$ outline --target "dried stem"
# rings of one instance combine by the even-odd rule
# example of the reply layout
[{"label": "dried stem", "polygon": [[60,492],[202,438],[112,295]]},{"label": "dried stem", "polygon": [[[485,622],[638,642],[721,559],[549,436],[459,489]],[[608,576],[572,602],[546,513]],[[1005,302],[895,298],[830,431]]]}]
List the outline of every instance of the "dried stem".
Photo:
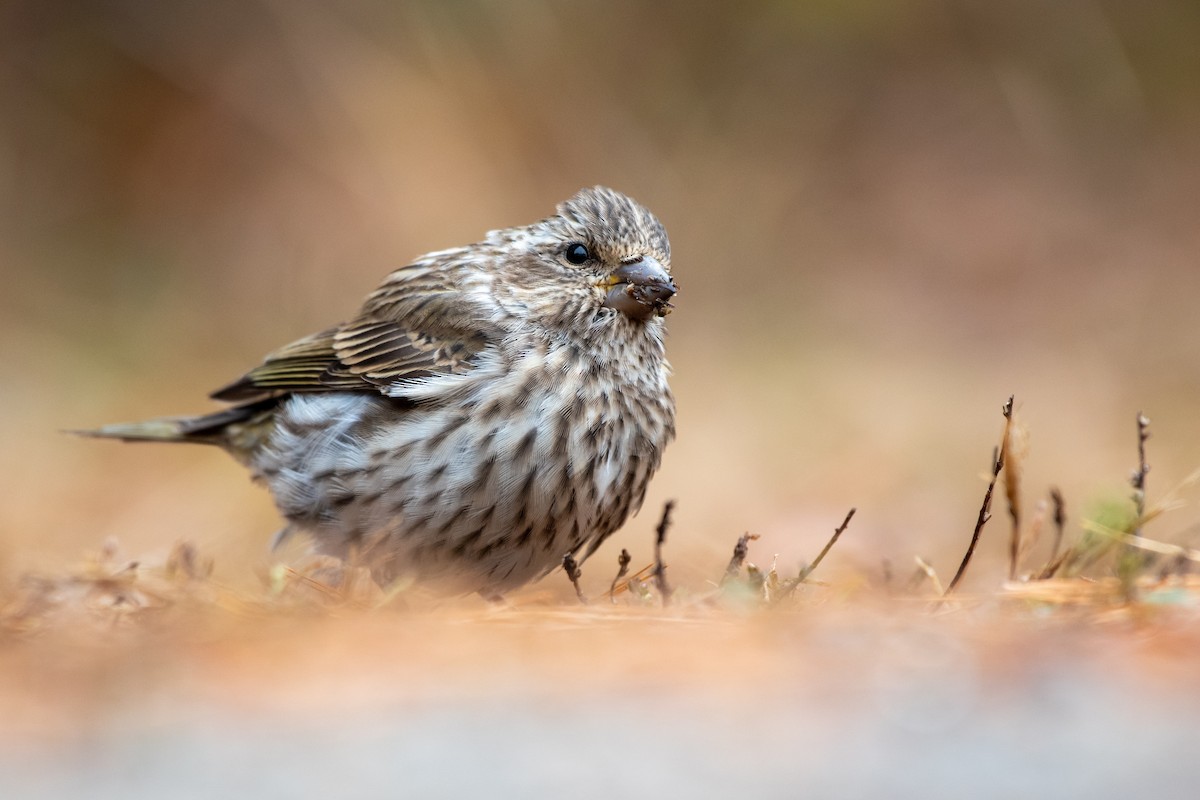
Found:
[{"label": "dried stem", "polygon": [[1056,487],[1051,487],[1050,496],[1053,507],[1053,521],[1055,528],[1055,534],[1049,557],[1041,572],[1033,577],[1037,580],[1046,580],[1053,577],[1068,564],[1072,562],[1077,554],[1078,547],[1073,547],[1061,552],[1066,520],[1065,502],[1061,491]]},{"label": "dried stem", "polygon": [[750,541],[760,539],[757,534],[746,533],[739,537],[734,549],[733,554],[722,579],[720,585],[724,585],[737,577],[743,566],[748,553],[748,545]]},{"label": "dried stem", "polygon": [[[1142,536],[1143,525],[1147,521],[1146,502],[1146,477],[1150,469],[1146,462],[1145,443],[1150,438],[1149,427],[1149,420],[1139,411],[1137,415],[1138,449],[1138,466],[1131,476],[1130,481],[1133,491],[1132,499],[1135,505],[1135,518],[1128,533],[1135,540]],[[1127,546],[1117,559],[1116,570],[1126,600],[1133,600],[1137,587],[1136,579],[1141,570],[1145,568],[1153,557],[1138,551],[1133,546]]]},{"label": "dried stem", "polygon": [[992,476],[988,485],[969,546],[954,576],[945,592],[946,595],[950,594],[958,585],[977,546],[983,527],[990,518],[990,507],[996,481],[1003,466],[1003,459],[997,447],[993,452],[993,463]]},{"label": "dried stem", "polygon": [[656,530],[654,575],[656,586],[662,598],[663,607],[670,605],[671,591],[666,579],[666,567],[662,559],[662,548],[665,542],[671,522],[670,517],[675,504],[675,500],[667,500],[664,505],[662,516]]},{"label": "dried stem", "polygon": [[1037,576],[1037,580],[1047,580],[1054,577],[1072,557],[1074,553],[1074,549],[1068,549],[1060,554],[1049,562]]},{"label": "dried stem", "polygon": [[1131,477],[1131,484],[1134,490],[1133,499],[1135,503],[1137,516],[1136,526],[1132,532],[1133,536],[1140,536],[1143,518],[1145,514],[1145,489],[1146,477],[1151,468],[1146,464],[1145,443],[1150,438],[1149,427],[1150,421],[1140,411],[1137,416],[1138,442],[1138,467]]},{"label": "dried stem", "polygon": [[832,536],[811,564],[801,570],[797,583],[802,582],[817,568],[824,558],[846,529],[849,523],[856,512],[856,508],[851,508],[848,512],[840,526],[836,528]]},{"label": "dried stem", "polygon": [[1157,554],[1180,558],[1194,562],[1200,562],[1200,550],[1193,549],[1170,543],[1161,542],[1142,536],[1137,536],[1122,531],[1110,529],[1094,522],[1085,522],[1083,526],[1092,531],[1114,539],[1133,548]]},{"label": "dried stem", "polygon": [[622,548],[618,558],[618,572],[612,582],[609,593],[612,604],[616,604],[616,593],[618,584],[621,580],[628,573],[628,569],[631,562],[631,556],[627,549]]},{"label": "dried stem", "polygon": [[922,575],[929,580],[933,586],[936,593],[943,596],[948,592],[943,590],[942,585],[933,567],[925,560],[918,556],[914,557],[917,568],[915,575],[916,580],[912,581],[914,588]]},{"label": "dried stem", "polygon": [[1065,508],[1065,502],[1060,490],[1056,487],[1050,488],[1050,495],[1054,510],[1053,519],[1055,526],[1055,536],[1050,555],[1049,562],[1053,563],[1057,557],[1061,546],[1066,519]]},{"label": "dried stem", "polygon": [[568,552],[563,558],[562,565],[565,572],[573,587],[580,602],[585,605],[588,602],[581,589],[579,582],[581,575],[581,571],[572,553]]}]

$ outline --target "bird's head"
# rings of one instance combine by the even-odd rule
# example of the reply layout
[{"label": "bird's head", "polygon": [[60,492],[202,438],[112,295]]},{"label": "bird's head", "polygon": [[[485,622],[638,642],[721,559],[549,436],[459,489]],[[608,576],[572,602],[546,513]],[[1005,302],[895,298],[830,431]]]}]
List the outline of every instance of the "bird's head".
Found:
[{"label": "bird's head", "polygon": [[671,311],[670,299],[679,291],[670,273],[670,246],[664,227],[648,209],[621,193],[601,186],[582,190],[558,206],[557,215],[525,227],[496,232],[491,237],[500,237],[519,253],[506,282],[510,300],[519,303],[528,314],[549,327],[604,324],[651,325]]}]

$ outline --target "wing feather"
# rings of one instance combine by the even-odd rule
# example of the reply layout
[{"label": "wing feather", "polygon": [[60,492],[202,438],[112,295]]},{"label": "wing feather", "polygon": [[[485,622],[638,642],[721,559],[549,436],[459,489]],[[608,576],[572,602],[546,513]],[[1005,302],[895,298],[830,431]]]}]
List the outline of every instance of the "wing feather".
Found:
[{"label": "wing feather", "polygon": [[395,271],[368,299],[358,316],[351,321],[298,340],[276,351],[240,379],[214,392],[211,397],[222,401],[245,402],[297,392],[361,391],[385,393],[399,381],[470,370],[477,355],[493,341],[495,332],[478,302],[452,286],[444,273],[425,261]]}]

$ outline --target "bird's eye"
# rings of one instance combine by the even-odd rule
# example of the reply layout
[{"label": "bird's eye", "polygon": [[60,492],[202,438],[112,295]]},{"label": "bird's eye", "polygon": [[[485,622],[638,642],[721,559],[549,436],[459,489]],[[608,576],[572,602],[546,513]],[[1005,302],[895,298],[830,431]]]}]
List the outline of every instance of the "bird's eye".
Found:
[{"label": "bird's eye", "polygon": [[580,243],[576,242],[568,245],[565,251],[565,257],[568,262],[574,265],[581,265],[588,261],[591,255],[587,247]]}]

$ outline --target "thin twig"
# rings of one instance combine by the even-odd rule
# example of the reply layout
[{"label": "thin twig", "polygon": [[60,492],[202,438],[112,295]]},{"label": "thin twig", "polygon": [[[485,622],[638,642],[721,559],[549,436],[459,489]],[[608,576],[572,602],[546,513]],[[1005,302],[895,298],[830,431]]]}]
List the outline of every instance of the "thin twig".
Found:
[{"label": "thin twig", "polygon": [[620,553],[618,559],[619,570],[612,582],[609,592],[611,602],[615,605],[616,599],[617,585],[628,572],[628,569],[631,562],[631,556],[627,549],[623,548]]},{"label": "thin twig", "polygon": [[990,509],[993,493],[997,478],[1003,466],[1003,459],[997,447],[993,452],[993,466],[992,473],[968,548],[954,576],[945,592],[946,596],[952,592],[960,581],[974,552],[979,540],[982,529],[991,516]]},{"label": "thin twig", "polygon": [[[851,508],[841,524],[835,530],[832,536],[811,564],[803,565],[795,578],[789,579],[780,583],[775,594],[775,600],[779,600],[793,596],[800,585],[804,584],[812,573],[819,565],[846,529],[850,521],[856,512],[856,508]],[[774,577],[775,573],[773,565],[770,575]],[[890,582],[890,573],[887,578]]]},{"label": "thin twig", "polygon": [[1134,490],[1133,499],[1135,503],[1137,515],[1136,526],[1132,532],[1133,536],[1140,536],[1143,518],[1145,514],[1145,491],[1146,477],[1151,468],[1146,464],[1145,443],[1150,438],[1149,427],[1150,421],[1139,411],[1137,417],[1138,441],[1138,467],[1131,476],[1131,484]]},{"label": "thin twig", "polygon": [[1055,536],[1048,562],[1053,563],[1057,557],[1061,546],[1066,519],[1065,508],[1065,502],[1060,490],[1056,487],[1050,488],[1050,495],[1054,510],[1053,520],[1055,525]]},{"label": "thin twig", "polygon": [[1066,522],[1065,502],[1061,492],[1057,487],[1051,487],[1050,496],[1054,508],[1053,515],[1053,520],[1055,527],[1055,535],[1049,558],[1040,573],[1035,576],[1035,580],[1046,580],[1053,577],[1068,564],[1072,563],[1078,553],[1078,547],[1072,547],[1060,553]]},{"label": "thin twig", "polygon": [[797,583],[802,582],[817,568],[824,558],[846,529],[849,523],[856,512],[856,508],[850,508],[841,525],[836,528],[832,536],[811,564],[801,570]]},{"label": "thin twig", "polygon": [[671,521],[670,516],[675,504],[675,500],[667,500],[664,505],[662,516],[656,529],[654,578],[664,606],[670,605],[671,591],[666,579],[666,567],[662,559],[662,548],[666,540]]},{"label": "thin twig", "polygon": [[[1135,517],[1128,532],[1134,539],[1141,537],[1144,524],[1148,521],[1145,504],[1146,490],[1146,477],[1150,469],[1146,462],[1145,443],[1150,436],[1149,429],[1149,420],[1139,411],[1137,415],[1138,447],[1138,468],[1131,474],[1130,482],[1133,489],[1132,499],[1135,505]],[[1138,587],[1136,580],[1139,573],[1149,564],[1151,557],[1131,546],[1127,546],[1117,559],[1116,570],[1126,600],[1133,600]]]},{"label": "thin twig", "polygon": [[579,582],[581,575],[581,570],[572,553],[569,552],[564,555],[562,563],[563,568],[574,589],[579,600],[583,604],[587,604],[588,602],[581,589]]},{"label": "thin twig", "polygon": [[732,580],[737,578],[748,554],[748,545],[750,541],[759,539],[759,535],[746,532],[738,539],[734,549],[733,554],[720,584],[722,586]]}]

